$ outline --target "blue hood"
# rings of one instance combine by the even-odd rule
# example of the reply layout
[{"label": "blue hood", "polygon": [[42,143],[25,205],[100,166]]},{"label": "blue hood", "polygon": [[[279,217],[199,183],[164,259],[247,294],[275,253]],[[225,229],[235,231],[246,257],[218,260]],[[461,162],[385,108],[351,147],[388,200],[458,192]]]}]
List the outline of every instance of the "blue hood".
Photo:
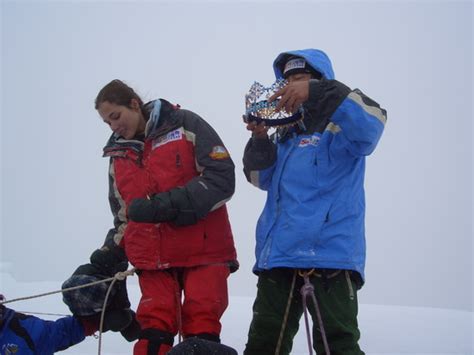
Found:
[{"label": "blue hood", "polygon": [[335,79],[334,73],[333,71],[331,62],[329,58],[323,51],[316,49],[305,49],[301,50],[297,50],[284,52],[278,55],[274,61],[273,66],[276,78],[279,79],[283,78],[282,71],[283,67],[287,60],[291,56],[296,56],[304,58],[311,67],[322,74],[324,78],[329,79]]}]

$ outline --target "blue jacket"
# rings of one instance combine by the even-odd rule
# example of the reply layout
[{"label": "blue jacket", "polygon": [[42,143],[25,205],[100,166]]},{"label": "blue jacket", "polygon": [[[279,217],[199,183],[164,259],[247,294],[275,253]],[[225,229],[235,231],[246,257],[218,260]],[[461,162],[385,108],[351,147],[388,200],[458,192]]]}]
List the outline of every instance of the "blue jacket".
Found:
[{"label": "blue jacket", "polygon": [[251,138],[246,147],[243,160],[245,173],[249,182],[267,192],[267,199],[256,229],[256,261],[254,272],[277,267],[346,269],[358,272],[364,281],[364,271],[366,252],[364,225],[365,205],[364,186],[365,157],[373,152],[383,131],[386,120],[386,111],[356,88],[352,90],[335,79],[330,60],[322,51],[311,49],[281,53],[274,61],[274,69],[277,80],[282,77],[282,69],[288,57],[294,55],[302,57],[323,76],[322,80],[310,80],[309,99],[304,105],[304,126],[279,129],[270,139]]},{"label": "blue jacket", "polygon": [[8,308],[3,308],[3,321],[0,327],[0,355],[18,354],[25,355],[33,354],[48,355],[67,348],[80,342],[85,338],[83,327],[77,319],[71,316],[61,318],[55,321],[46,321],[33,316],[25,315],[14,311]]}]

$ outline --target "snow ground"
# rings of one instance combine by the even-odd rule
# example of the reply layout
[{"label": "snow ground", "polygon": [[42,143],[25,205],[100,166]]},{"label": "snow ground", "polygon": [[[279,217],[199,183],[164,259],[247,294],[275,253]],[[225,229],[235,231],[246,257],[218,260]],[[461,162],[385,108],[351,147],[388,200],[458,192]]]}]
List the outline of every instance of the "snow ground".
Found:
[{"label": "snow ground", "polygon": [[[362,334],[361,346],[367,355],[380,355],[463,354],[474,354],[474,339],[473,334],[474,312],[445,309],[384,305],[360,304],[359,321]],[[231,297],[229,307],[222,320],[223,326],[221,337],[224,344],[234,347],[241,355],[245,344],[247,332],[251,317],[252,297]],[[48,282],[20,283],[13,279],[9,273],[0,272],[0,291],[9,299],[39,294],[60,289],[60,283]],[[7,306],[19,311],[69,314],[67,307],[62,303],[60,293],[55,295],[12,303]],[[128,343],[116,333],[104,333],[102,340],[102,355],[120,354],[132,354],[133,344]],[[66,350],[61,354],[97,354],[98,340],[89,336],[84,342]],[[292,354],[308,354],[304,324],[302,323],[295,341]],[[137,285],[131,282],[128,288],[132,304],[136,304],[140,293]],[[57,319],[53,316],[40,315],[46,319]]]}]

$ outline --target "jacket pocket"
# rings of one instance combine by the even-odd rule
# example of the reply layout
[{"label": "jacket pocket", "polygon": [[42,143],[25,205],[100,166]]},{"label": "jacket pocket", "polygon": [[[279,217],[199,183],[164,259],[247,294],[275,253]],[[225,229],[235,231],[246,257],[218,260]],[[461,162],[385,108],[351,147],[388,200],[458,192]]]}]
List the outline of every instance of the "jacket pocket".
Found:
[{"label": "jacket pocket", "polygon": [[128,259],[132,265],[138,268],[147,270],[156,269],[158,264],[160,263],[160,234],[159,230],[155,224],[129,222],[126,229],[124,239],[124,247]]},{"label": "jacket pocket", "polygon": [[171,223],[163,223],[159,225],[161,237],[162,236],[160,243],[161,255],[161,263],[163,264],[170,263],[175,265],[178,264],[187,263],[189,259],[201,254],[204,251],[205,237],[204,229],[202,223],[198,223],[190,226],[176,226]]}]

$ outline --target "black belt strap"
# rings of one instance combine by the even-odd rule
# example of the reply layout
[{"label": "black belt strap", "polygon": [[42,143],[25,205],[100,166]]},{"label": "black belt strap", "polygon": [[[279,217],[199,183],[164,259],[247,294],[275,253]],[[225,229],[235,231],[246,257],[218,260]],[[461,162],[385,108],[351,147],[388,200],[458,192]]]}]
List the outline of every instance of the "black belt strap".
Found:
[{"label": "black belt strap", "polygon": [[15,314],[12,318],[9,325],[10,328],[15,334],[24,339],[30,349],[34,352],[35,352],[35,345],[31,337],[24,327],[20,324],[20,319],[26,319],[28,316],[22,314],[16,313]]}]

